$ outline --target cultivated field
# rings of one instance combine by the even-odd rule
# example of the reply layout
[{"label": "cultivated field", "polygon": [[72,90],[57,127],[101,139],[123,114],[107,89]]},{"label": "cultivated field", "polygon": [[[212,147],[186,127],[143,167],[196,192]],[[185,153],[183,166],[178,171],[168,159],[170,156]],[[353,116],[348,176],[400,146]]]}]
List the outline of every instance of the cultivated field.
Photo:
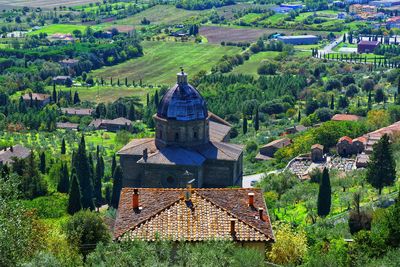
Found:
[{"label": "cultivated field", "polygon": [[179,42],[143,42],[145,56],[137,58],[115,66],[107,67],[94,71],[93,76],[98,78],[102,77],[107,80],[112,76],[115,82],[118,77],[121,81],[127,77],[129,81],[135,80],[137,83],[141,78],[144,84],[149,84],[158,85],[162,84],[169,85],[173,84],[177,80],[175,76],[181,66],[191,75],[194,75],[201,70],[210,71],[212,67],[220,60],[223,55],[232,55],[241,51],[238,47],[225,47],[217,45],[207,44],[181,43]]},{"label": "cultivated field", "polygon": [[245,61],[244,64],[238,66],[233,69],[232,73],[243,74],[247,74],[255,76],[258,76],[257,71],[258,67],[260,66],[262,61],[270,59],[272,59],[280,54],[280,52],[272,51],[268,51],[264,52],[260,52],[251,56],[249,60]]},{"label": "cultivated field", "polygon": [[300,34],[311,34],[327,36],[327,32],[312,31],[306,30],[296,30],[296,31],[284,29],[270,28],[265,29],[257,28],[233,27],[211,26],[202,26],[200,29],[200,35],[205,36],[210,43],[219,44],[223,41],[226,42],[253,42],[263,35],[268,35],[276,33],[283,33],[287,35]]},{"label": "cultivated field", "polygon": [[86,4],[91,3],[98,2],[98,0],[57,0],[59,1],[51,0],[16,0],[12,1],[4,0],[0,0],[0,7],[5,8],[23,7],[24,6],[32,7],[51,8],[62,6],[74,6]]}]

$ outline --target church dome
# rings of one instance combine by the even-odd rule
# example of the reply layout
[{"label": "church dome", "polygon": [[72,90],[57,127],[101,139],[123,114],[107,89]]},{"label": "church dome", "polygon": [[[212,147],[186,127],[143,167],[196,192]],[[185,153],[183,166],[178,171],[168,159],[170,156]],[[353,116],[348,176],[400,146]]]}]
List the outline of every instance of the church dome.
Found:
[{"label": "church dome", "polygon": [[192,85],[188,84],[187,79],[187,74],[183,72],[178,73],[177,76],[178,80],[176,85],[169,89],[167,93],[163,97],[158,107],[157,116],[162,118],[183,121],[202,120],[208,117],[208,113],[206,103],[200,94]]}]

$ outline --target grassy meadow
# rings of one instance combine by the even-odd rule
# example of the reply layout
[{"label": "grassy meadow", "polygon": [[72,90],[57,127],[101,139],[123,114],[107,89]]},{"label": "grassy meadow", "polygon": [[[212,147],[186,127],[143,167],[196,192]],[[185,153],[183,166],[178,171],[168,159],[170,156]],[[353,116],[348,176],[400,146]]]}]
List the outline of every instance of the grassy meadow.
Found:
[{"label": "grassy meadow", "polygon": [[127,77],[129,81],[135,80],[137,82],[142,79],[143,84],[162,85],[171,85],[176,81],[175,74],[179,71],[179,67],[183,67],[189,74],[193,75],[202,70],[208,71],[225,55],[234,55],[242,50],[237,47],[229,47],[217,45],[174,42],[162,42],[144,41],[143,46],[145,55],[143,57],[130,60],[126,62],[115,66],[107,67],[94,71],[92,75],[98,78],[102,77],[109,80],[112,76],[115,82],[119,77],[121,81]]}]

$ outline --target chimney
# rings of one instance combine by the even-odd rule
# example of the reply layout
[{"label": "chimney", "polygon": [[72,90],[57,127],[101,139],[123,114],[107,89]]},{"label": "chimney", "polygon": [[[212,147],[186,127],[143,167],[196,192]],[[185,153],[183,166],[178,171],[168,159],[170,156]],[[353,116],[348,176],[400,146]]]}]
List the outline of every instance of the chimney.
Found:
[{"label": "chimney", "polygon": [[139,195],[138,190],[139,189],[135,188],[132,196],[132,209],[134,209],[135,210],[139,208]]},{"label": "chimney", "polygon": [[235,235],[236,233],[235,225],[236,223],[236,219],[231,219],[230,222],[230,231],[231,235]]},{"label": "chimney", "polygon": [[146,163],[147,162],[148,156],[148,149],[147,148],[143,150],[143,159]]},{"label": "chimney", "polygon": [[265,221],[264,220],[263,214],[264,210],[263,208],[260,208],[258,209],[259,213],[259,217],[261,221]]},{"label": "chimney", "polygon": [[194,179],[191,180],[187,182],[187,183],[185,195],[185,200],[188,201],[191,199],[191,195],[194,193],[194,189],[192,187],[192,183],[196,180]]},{"label": "chimney", "polygon": [[250,207],[254,207],[254,195],[256,194],[252,193],[248,193],[248,204]]}]

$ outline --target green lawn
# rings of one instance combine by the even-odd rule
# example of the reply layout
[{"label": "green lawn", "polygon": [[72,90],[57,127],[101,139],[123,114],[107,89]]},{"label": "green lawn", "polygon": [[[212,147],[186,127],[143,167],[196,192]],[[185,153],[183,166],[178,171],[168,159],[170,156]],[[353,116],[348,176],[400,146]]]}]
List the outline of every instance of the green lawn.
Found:
[{"label": "green lawn", "polygon": [[[80,25],[60,24],[53,24],[51,25],[45,26],[43,27],[39,30],[28,33],[29,35],[33,35],[42,33],[46,33],[49,35],[55,34],[56,33],[67,34],[70,33],[71,35],[74,30],[79,30],[83,32],[84,32],[87,27],[87,26]],[[94,26],[93,29],[98,29],[101,27],[97,26]]]},{"label": "green lawn", "polygon": [[201,70],[210,71],[212,67],[220,60],[223,55],[232,55],[242,51],[237,47],[232,47],[208,44],[201,44],[174,42],[153,42],[147,41],[143,43],[145,56],[139,58],[133,59],[118,65],[104,68],[94,71],[92,75],[99,78],[109,79],[112,76],[115,82],[117,78],[123,79],[127,76],[129,81],[135,80],[137,83],[141,78],[144,84],[161,85],[170,85],[174,83],[176,79],[176,74],[182,66],[190,75],[194,75]]},{"label": "green lawn", "polygon": [[281,52],[269,51],[265,51],[267,52],[262,52],[252,55],[249,60],[244,62],[244,64],[234,68],[235,69],[231,72],[233,73],[240,74],[247,74],[251,75],[258,76],[257,71],[258,68],[263,60],[268,59],[272,59],[277,56]]}]

